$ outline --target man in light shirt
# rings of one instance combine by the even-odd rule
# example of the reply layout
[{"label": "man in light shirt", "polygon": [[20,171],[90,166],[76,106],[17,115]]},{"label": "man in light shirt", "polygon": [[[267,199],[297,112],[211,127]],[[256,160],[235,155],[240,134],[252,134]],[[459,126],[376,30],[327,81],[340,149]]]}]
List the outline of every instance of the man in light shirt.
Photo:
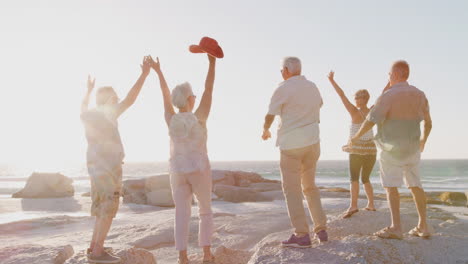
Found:
[{"label": "man in light shirt", "polygon": [[281,116],[281,123],[279,127],[276,145],[280,148],[281,156],[280,164],[282,179],[282,185],[292,226],[296,229],[289,239],[282,242],[282,246],[293,247],[311,247],[308,224],[303,204],[303,195],[305,196],[314,224],[314,231],[321,242],[328,241],[328,236],[326,230],[326,216],[322,208],[319,190],[315,184],[316,165],[320,154],[319,124],[320,120],[320,109],[323,104],[322,98],[316,85],[301,75],[301,61],[295,57],[285,57],[282,63],[282,76],[285,81],[279,84],[271,99],[268,113],[265,118],[264,129],[262,137],[264,141],[271,138],[270,127],[276,115]]},{"label": "man in light shirt", "polygon": [[[429,110],[429,104],[424,92],[408,84],[410,69],[407,61],[397,61],[392,66],[390,73],[390,88],[383,93],[376,103],[358,132],[351,140],[351,144],[377,124],[379,129],[376,138],[377,146],[381,149],[380,156],[380,166],[381,182],[386,191],[391,214],[391,225],[375,233],[377,237],[399,239],[403,238],[400,214],[400,201],[398,189],[404,181],[412,193],[419,217],[419,224],[411,230],[409,234],[422,237],[429,237],[430,233],[427,223],[425,194],[421,184],[419,168],[421,155],[432,128],[432,122]],[[421,136],[420,122],[424,120],[424,131]]]}]

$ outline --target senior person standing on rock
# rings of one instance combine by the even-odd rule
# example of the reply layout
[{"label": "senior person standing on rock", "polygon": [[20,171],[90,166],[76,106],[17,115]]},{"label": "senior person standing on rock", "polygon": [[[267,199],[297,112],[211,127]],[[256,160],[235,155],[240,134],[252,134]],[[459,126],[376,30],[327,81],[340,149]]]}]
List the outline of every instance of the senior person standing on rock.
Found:
[{"label": "senior person standing on rock", "polygon": [[[391,225],[375,233],[377,237],[386,238],[403,239],[400,215],[400,199],[398,189],[404,181],[412,193],[419,217],[418,225],[409,232],[412,236],[429,237],[430,233],[427,223],[425,194],[421,184],[419,167],[421,155],[432,128],[432,122],[429,110],[428,100],[423,92],[407,82],[410,71],[409,64],[405,61],[397,61],[392,65],[390,73],[390,88],[381,95],[358,132],[351,140],[352,145],[376,124],[378,125],[378,132],[376,138],[377,145],[381,149],[380,156],[380,170],[382,186],[386,189],[391,215]],[[424,120],[424,131],[421,138],[420,122]]]},{"label": "senior person standing on rock", "polygon": [[314,225],[313,230],[321,242],[328,241],[328,236],[326,230],[326,216],[322,208],[319,190],[315,183],[316,165],[320,155],[319,123],[320,119],[320,109],[323,104],[322,98],[316,85],[301,75],[301,60],[296,57],[287,57],[283,59],[281,73],[284,80],[275,91],[271,99],[268,113],[265,118],[262,140],[270,139],[271,135],[269,130],[276,115],[280,115],[281,121],[276,144],[280,149],[281,154],[280,163],[283,191],[286,199],[289,216],[295,231],[288,240],[283,241],[282,245],[288,247],[311,247],[311,241],[309,233],[309,228],[303,204],[302,193],[305,196]]},{"label": "senior person standing on rock", "polygon": [[[170,177],[172,192],[175,204],[175,245],[179,253],[179,263],[184,264],[189,263],[187,252],[191,211],[192,195],[194,194],[197,199],[199,211],[199,244],[204,250],[203,264],[214,263],[214,257],[211,252],[211,242],[213,230],[213,215],[211,206],[212,180],[211,169],[207,151],[207,121],[211,109],[215,75],[216,57],[223,58],[223,53],[216,40],[204,36],[199,45],[191,45],[190,51],[196,53],[206,52],[209,62],[208,72],[205,83],[205,89],[198,108],[193,112],[196,98],[188,81],[178,85],[170,92],[160,66],[158,58],[156,62],[152,61],[152,66],[159,78],[161,91],[162,91],[165,111],[164,116],[169,129],[170,143]],[[175,112],[173,105],[180,111]]]}]

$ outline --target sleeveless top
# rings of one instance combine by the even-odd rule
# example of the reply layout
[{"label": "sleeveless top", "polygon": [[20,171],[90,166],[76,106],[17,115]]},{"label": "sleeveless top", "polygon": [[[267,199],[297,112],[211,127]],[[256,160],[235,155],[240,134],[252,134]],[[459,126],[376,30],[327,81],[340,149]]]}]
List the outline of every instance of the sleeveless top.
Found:
[{"label": "sleeveless top", "polygon": [[[351,154],[366,155],[376,155],[377,151],[376,146],[374,142],[374,137],[373,130],[371,129],[367,132],[354,144],[351,147],[348,145],[343,146],[343,151],[347,152]],[[352,123],[350,128],[350,132],[349,139],[350,139],[355,135],[356,135],[360,128],[362,124],[363,123],[357,123],[359,124]],[[362,112],[360,111],[360,112],[362,116]]]},{"label": "sleeveless top", "polygon": [[194,114],[189,112],[173,114],[169,124],[170,148],[170,174],[183,174],[210,169],[210,165],[207,152],[207,130],[205,122],[200,122]]}]

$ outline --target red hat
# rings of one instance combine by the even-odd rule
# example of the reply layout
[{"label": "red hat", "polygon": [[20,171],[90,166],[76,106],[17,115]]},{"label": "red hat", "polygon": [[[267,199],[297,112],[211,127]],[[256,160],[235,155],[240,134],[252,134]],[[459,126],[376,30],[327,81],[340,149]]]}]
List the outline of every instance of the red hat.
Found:
[{"label": "red hat", "polygon": [[219,46],[217,41],[211,38],[207,37],[203,37],[200,41],[199,45],[192,45],[189,47],[189,51],[193,53],[207,53],[217,58],[223,58],[224,54],[222,48]]}]

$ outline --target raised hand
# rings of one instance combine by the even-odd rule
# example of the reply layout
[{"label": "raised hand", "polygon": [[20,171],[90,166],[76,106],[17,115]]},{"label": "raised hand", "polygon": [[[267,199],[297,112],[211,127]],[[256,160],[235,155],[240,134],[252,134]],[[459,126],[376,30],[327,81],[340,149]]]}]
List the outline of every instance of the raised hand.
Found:
[{"label": "raised hand", "polygon": [[91,77],[92,76],[88,75],[87,84],[88,93],[91,93],[95,86],[95,78],[91,79]]},{"label": "raised hand", "polygon": [[142,64],[140,66],[142,70],[142,74],[148,75],[150,71],[151,67],[151,63],[150,56],[144,56]]},{"label": "raised hand", "polygon": [[151,62],[151,66],[157,73],[161,72],[160,64],[159,59],[157,56],[156,61],[153,60],[151,56],[149,56]]},{"label": "raised hand", "polygon": [[328,73],[328,78],[330,81],[334,81],[334,71],[330,71],[329,75]]}]

